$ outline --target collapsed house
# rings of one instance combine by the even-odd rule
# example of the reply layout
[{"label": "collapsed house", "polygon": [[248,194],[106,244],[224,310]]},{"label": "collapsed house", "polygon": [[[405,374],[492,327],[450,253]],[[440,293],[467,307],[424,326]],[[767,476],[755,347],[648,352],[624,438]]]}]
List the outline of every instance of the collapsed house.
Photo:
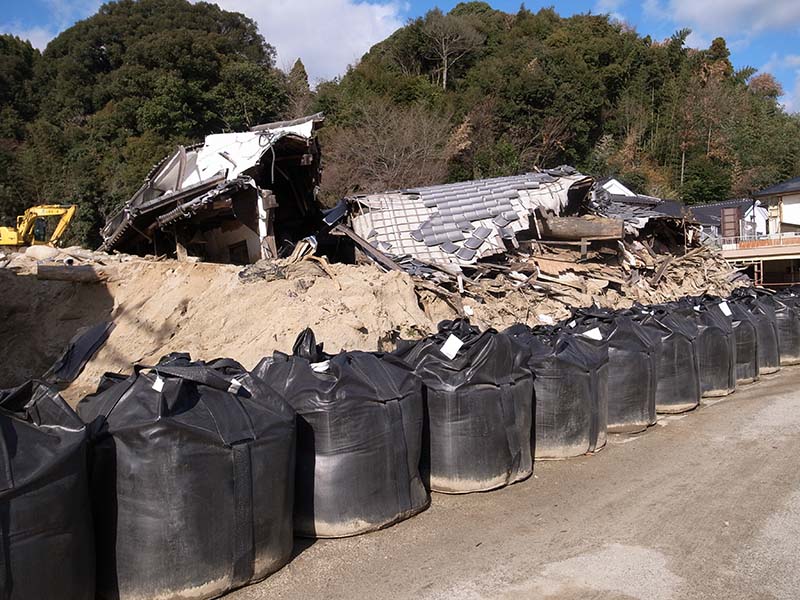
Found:
[{"label": "collapsed house", "polygon": [[516,176],[407,189],[347,198],[350,230],[341,224],[333,228],[351,237],[364,255],[386,270],[402,270],[414,276],[418,289],[443,300],[449,307],[492,323],[529,320],[531,314],[540,314],[546,323],[551,315],[562,315],[575,306],[629,307],[633,302],[654,303],[689,294],[726,292],[738,284],[739,277],[713,249],[700,244],[699,226],[681,203],[632,193],[623,197],[605,190],[595,180],[567,166]]},{"label": "collapsed house", "polygon": [[372,246],[365,252],[374,259],[377,252],[384,267],[387,259],[413,274],[425,274],[432,266],[455,275],[465,270],[479,270],[485,262],[499,262],[515,253],[529,254],[545,245],[561,246],[580,245],[584,258],[590,245],[608,243],[642,247],[636,238],[654,238],[664,249],[692,245],[698,238],[695,225],[682,204],[648,196],[611,194],[591,178],[568,166],[562,166],[555,169],[515,176],[486,179],[357,196],[348,199],[351,224],[357,239]]},{"label": "collapsed house", "polygon": [[324,121],[321,113],[304,118],[256,126],[249,131],[208,135],[202,144],[179,148],[153,168],[141,187],[119,212],[111,217],[101,232],[103,238],[102,251],[119,251],[134,254],[175,255],[180,259],[194,257],[211,262],[249,264],[264,258],[276,258],[290,253],[296,242],[315,232],[319,226],[321,214],[316,201],[321,169],[321,155],[316,133]]},{"label": "collapsed house", "polygon": [[436,264],[455,273],[481,259],[519,247],[519,242],[527,237],[537,213],[550,216],[577,211],[584,202],[591,189],[593,181],[569,166],[542,172],[394,191],[349,198],[350,217],[354,232],[379,251],[396,258],[407,265],[412,265],[408,259]]}]

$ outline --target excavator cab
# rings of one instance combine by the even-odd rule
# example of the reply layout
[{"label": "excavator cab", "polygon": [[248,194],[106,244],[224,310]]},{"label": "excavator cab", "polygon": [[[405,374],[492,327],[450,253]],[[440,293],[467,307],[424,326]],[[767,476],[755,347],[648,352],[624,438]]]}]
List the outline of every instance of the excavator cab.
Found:
[{"label": "excavator cab", "polygon": [[33,228],[33,235],[34,243],[42,244],[48,242],[47,235],[47,223],[46,218],[40,217],[35,220]]}]

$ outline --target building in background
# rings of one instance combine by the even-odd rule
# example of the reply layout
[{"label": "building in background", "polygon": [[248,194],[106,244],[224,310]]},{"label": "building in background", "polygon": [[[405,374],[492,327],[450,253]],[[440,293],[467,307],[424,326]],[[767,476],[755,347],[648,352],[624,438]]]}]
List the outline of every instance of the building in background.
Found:
[{"label": "building in background", "polygon": [[[756,284],[775,287],[800,283],[800,176],[753,193],[752,226],[741,227],[748,222],[748,212],[739,207],[739,230],[735,225],[737,214],[722,207],[719,224],[723,256],[733,264],[746,268]],[[754,235],[749,227],[756,229]]]}]

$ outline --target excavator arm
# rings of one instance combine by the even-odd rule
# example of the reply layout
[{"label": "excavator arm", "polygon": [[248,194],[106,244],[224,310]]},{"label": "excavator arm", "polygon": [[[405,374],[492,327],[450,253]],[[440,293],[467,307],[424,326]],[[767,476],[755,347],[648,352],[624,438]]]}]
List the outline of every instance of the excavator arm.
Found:
[{"label": "excavator arm", "polygon": [[[17,217],[16,230],[5,228],[0,233],[0,245],[54,245],[63,235],[76,213],[77,205],[40,205],[29,208],[25,211],[24,215]],[[61,216],[49,239],[35,239],[35,233],[37,221],[42,218]]]}]

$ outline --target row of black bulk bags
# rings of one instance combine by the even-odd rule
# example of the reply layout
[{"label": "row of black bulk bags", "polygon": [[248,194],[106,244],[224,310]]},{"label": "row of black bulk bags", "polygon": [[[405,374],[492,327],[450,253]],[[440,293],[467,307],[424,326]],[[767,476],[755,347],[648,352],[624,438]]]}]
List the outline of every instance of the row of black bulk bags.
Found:
[{"label": "row of black bulk bags", "polygon": [[97,549],[97,597],[104,599],[207,599],[264,578],[289,561],[293,545],[292,510],[294,486],[295,413],[280,395],[232,361],[192,362],[188,355],[176,354],[164,358],[154,368],[137,368],[129,378],[105,377],[97,393],[82,399],[77,410],[91,430],[91,490]]},{"label": "row of black bulk bags", "polygon": [[593,307],[574,311],[572,319],[569,324],[570,328],[587,339],[605,340],[608,347],[608,384],[607,403],[608,407],[607,430],[612,433],[633,433],[642,431],[656,422],[656,397],[657,369],[660,341],[648,335],[643,326],[628,314]]},{"label": "row of black bulk bags", "polygon": [[430,501],[419,471],[422,444],[423,404],[421,383],[406,364],[392,356],[363,352],[344,352],[332,357],[323,353],[311,330],[305,330],[298,338],[292,355],[277,353],[257,365],[252,374],[278,390],[297,412],[298,431],[296,485],[294,512],[295,534],[309,537],[338,537],[354,535],[382,528],[414,515],[428,507]]},{"label": "row of black bulk bags", "polygon": [[791,365],[800,364],[800,296],[792,289],[780,291],[773,296],[778,334],[781,365]]},{"label": "row of black bulk bags", "polygon": [[669,304],[673,311],[693,323],[697,331],[695,347],[698,359],[698,375],[702,397],[716,397],[727,396],[736,390],[736,341],[731,318],[725,315],[719,306],[721,299],[707,297],[683,298]]},{"label": "row of black bulk bags", "polygon": [[395,354],[411,366],[424,383],[425,405],[425,434],[423,447],[422,470],[431,490],[447,493],[462,493],[491,490],[525,479],[532,474],[531,433],[533,418],[533,380],[529,364],[530,350],[510,336],[491,329],[481,332],[466,320],[440,322],[437,334],[416,342],[400,343]]},{"label": "row of black bulk bags", "polygon": [[777,372],[780,368],[780,349],[775,305],[770,296],[753,288],[737,288],[732,294],[731,299],[733,304],[744,309],[748,314],[756,330],[757,344],[758,367],[759,375]]},{"label": "row of black bulk bags", "polygon": [[93,600],[95,596],[95,556],[87,477],[87,438],[85,426],[55,390],[43,383],[29,382],[13,390],[0,390],[0,597],[4,600],[31,600],[63,598],[73,600]]},{"label": "row of black bulk bags", "polygon": [[608,405],[608,346],[560,327],[544,326],[533,328],[518,323],[505,331],[531,350],[530,367],[534,377],[534,399],[535,407],[533,444],[535,459],[563,459],[601,450],[606,445]]}]

